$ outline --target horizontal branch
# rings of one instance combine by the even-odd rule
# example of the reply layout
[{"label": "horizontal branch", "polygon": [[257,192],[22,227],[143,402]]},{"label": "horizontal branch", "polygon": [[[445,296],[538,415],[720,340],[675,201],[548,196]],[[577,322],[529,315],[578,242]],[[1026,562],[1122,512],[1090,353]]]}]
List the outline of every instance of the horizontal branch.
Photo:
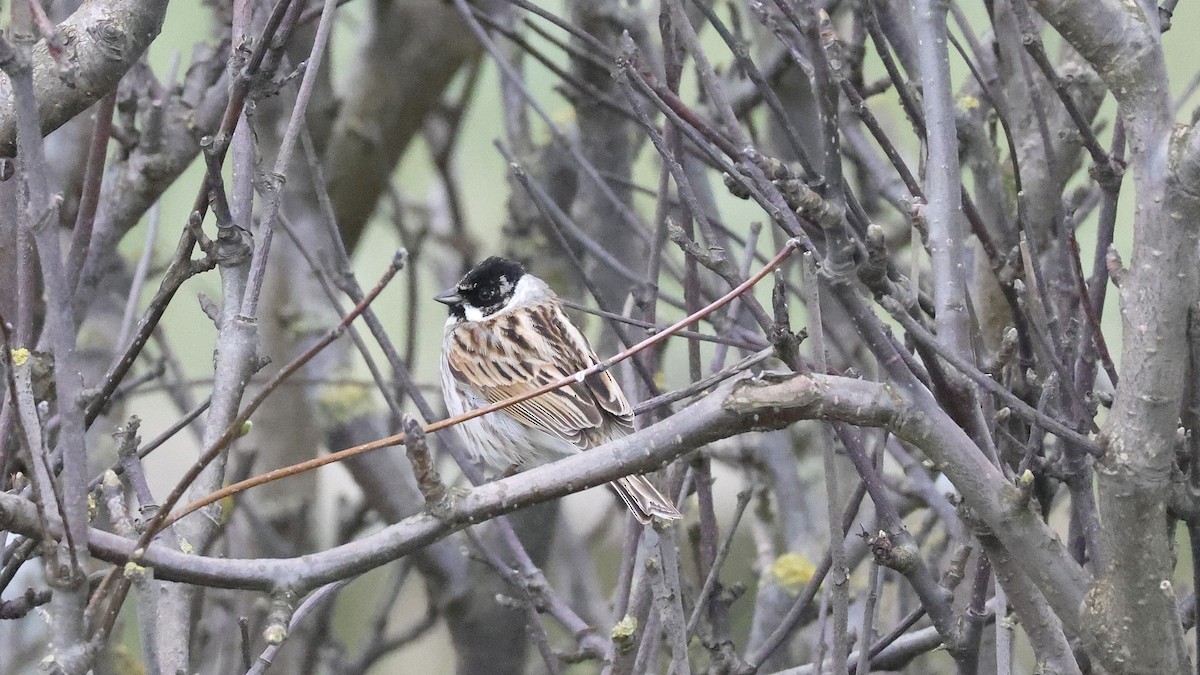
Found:
[{"label": "horizontal branch", "polygon": [[[1068,629],[1078,628],[1078,610],[1089,584],[1086,573],[1072,561],[1052,530],[1018,498],[1017,489],[999,477],[962,461],[960,452],[970,441],[957,426],[929,414],[927,398],[908,396],[893,385],[836,376],[771,372],[733,377],[689,407],[659,423],[594,450],[474,488],[457,497],[440,518],[425,513],[412,516],[368,537],[306,557],[286,559],[221,559],[186,554],[154,543],[136,555],[134,542],[96,529],[88,532],[92,553],[98,558],[121,566],[132,558],[153,569],[157,578],[208,586],[262,590],[285,587],[298,593],[378,567],[471,525],[535,504],[593,487],[629,474],[656,469],[707,443],[749,432],[781,429],[801,420],[822,420],[885,429],[921,449],[940,465],[964,495],[965,502],[981,526],[993,530],[1004,545],[1027,551],[1021,568],[1036,582]],[[0,494],[0,527],[32,537],[41,533],[35,505],[18,497]],[[53,524],[52,536],[60,536],[59,527]]]},{"label": "horizontal branch", "polygon": [[[284,587],[301,591],[361,573],[403,556],[466,527],[515,510],[599,485],[628,474],[657,468],[702,445],[746,432],[781,429],[799,420],[824,419],[871,427],[901,428],[912,414],[907,403],[884,384],[842,377],[769,373],[756,376],[747,374],[729,381],[685,410],[657,424],[597,449],[471,489],[457,499],[443,519],[426,514],[414,515],[368,537],[312,555],[286,559],[226,559],[185,554],[158,544],[151,544],[140,558],[141,565],[152,568],[156,578],[216,587],[267,590]],[[12,495],[0,494],[0,527],[30,536],[41,535],[35,504]],[[133,554],[134,542],[114,534],[92,529],[88,536],[94,556],[122,566]],[[56,522],[52,536],[62,535]]]}]

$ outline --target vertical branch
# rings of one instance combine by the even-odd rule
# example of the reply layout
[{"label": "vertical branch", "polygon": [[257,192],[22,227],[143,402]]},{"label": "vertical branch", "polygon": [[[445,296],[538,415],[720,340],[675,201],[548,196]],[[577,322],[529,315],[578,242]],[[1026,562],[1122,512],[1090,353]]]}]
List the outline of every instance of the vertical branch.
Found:
[{"label": "vertical branch", "polygon": [[[1068,675],[1079,675],[1080,669],[1059,619],[1046,603],[1045,598],[1024,572],[1019,569],[1013,555],[990,534],[985,532],[979,536],[979,541],[995,572],[997,584],[1005,589],[1005,595],[1014,608],[1021,625],[1031,644],[1038,662],[1046,665],[1048,671]],[[1000,623],[1007,608],[997,601],[997,631],[1008,631]]]},{"label": "vertical branch", "polygon": [[1104,527],[1099,541],[1105,559],[1083,611],[1090,651],[1111,669],[1129,662],[1148,672],[1182,672],[1189,659],[1171,584],[1174,532],[1165,516],[1165,500],[1175,460],[1176,436],[1184,386],[1182,364],[1187,357],[1186,317],[1200,286],[1195,258],[1200,232],[1192,221],[1184,226],[1180,219],[1200,211],[1200,202],[1194,190],[1179,187],[1196,183],[1200,153],[1200,135],[1195,128],[1175,134],[1168,77],[1156,15],[1146,16],[1143,6],[1111,0],[1076,5],[1058,0],[1037,0],[1033,5],[1096,70],[1117,99],[1128,137],[1136,201],[1132,257],[1129,271],[1121,286],[1123,330],[1121,382],[1101,436],[1106,450],[1101,470],[1096,472],[1099,519]]},{"label": "vertical branch", "polygon": [[[663,57],[666,85],[672,93],[678,94],[683,67],[685,34],[694,37],[689,18],[683,11],[679,2],[667,2],[660,10],[660,23],[664,53]],[[693,211],[686,199],[682,209],[682,226],[672,222],[671,217],[662,215],[666,212],[670,183],[668,177],[682,148],[682,136],[678,125],[668,122],[665,126],[664,139],[655,146],[663,157],[660,174],[658,215],[663,217],[662,224],[666,232],[679,227],[688,239],[694,239],[694,218],[704,219],[704,214]],[[683,279],[685,310],[690,315],[701,305],[698,261],[695,256],[687,256],[684,262],[685,266]],[[692,339],[688,344],[688,363],[690,380],[695,381],[701,377],[701,368],[699,343]],[[677,193],[682,194],[686,189],[675,177]],[[702,52],[696,51],[696,59],[703,59]],[[650,280],[657,288],[658,278]],[[661,247],[657,253],[662,256]],[[709,241],[710,246],[716,243]]]},{"label": "vertical branch", "polygon": [[970,325],[966,304],[965,247],[966,232],[962,226],[961,178],[949,62],[947,16],[949,0],[911,0],[918,39],[917,52],[923,91],[922,104],[927,132],[926,199],[925,215],[928,227],[938,337],[958,356],[971,356]]},{"label": "vertical branch", "polygon": [[[237,418],[243,395],[252,375],[264,365],[259,351],[258,302],[276,218],[280,207],[280,189],[285,178],[331,31],[335,5],[334,0],[326,0],[308,63],[297,94],[295,105],[269,181],[257,246],[252,255],[248,224],[234,222],[226,200],[221,175],[211,167],[217,157],[210,157],[210,170],[206,179],[218,226],[215,255],[221,268],[222,300],[215,360],[213,394],[203,439],[203,448],[215,447],[227,434],[231,422]],[[160,617],[164,624],[164,635],[173,635],[178,642],[163,650],[164,670],[190,669],[191,657],[188,641],[190,618],[197,597],[189,588],[168,585],[160,599]],[[190,518],[179,523],[174,531],[184,549],[202,549],[210,543],[220,521],[215,514],[206,511],[203,517]],[[216,490],[224,480],[227,452],[221,451],[195,477],[188,494],[198,497]]]},{"label": "vertical branch", "polygon": [[278,152],[272,173],[268,178],[261,227],[247,282],[245,295],[241,303],[240,312],[242,316],[253,318],[257,316],[257,308],[275,223],[281,207],[281,187],[291,163],[291,157],[296,147],[310,100],[314,91],[332,28],[337,6],[335,0],[325,0],[317,31],[286,130]]},{"label": "vertical branch", "polygon": [[678,556],[679,548],[674,529],[667,525],[657,535],[658,565],[651,560],[648,565],[654,588],[655,606],[668,640],[671,653],[671,672],[675,675],[690,675],[691,671],[688,653],[688,641],[682,604],[682,594],[680,588],[680,568]]},{"label": "vertical branch", "polygon": [[812,66],[812,83],[818,103],[822,132],[821,138],[824,155],[822,170],[827,197],[837,203],[842,203],[843,179],[841,163],[839,119],[838,111],[839,91],[834,81],[833,72],[835,65],[827,57],[821,34],[823,29],[832,30],[828,23],[828,15],[820,14],[811,0],[800,0],[798,13],[781,0],[776,0],[776,4],[794,24],[804,38]]},{"label": "vertical branch", "polygon": [[[87,596],[86,570],[89,564],[87,483],[85,475],[88,459],[82,408],[78,404],[82,391],[77,369],[75,320],[55,221],[57,204],[50,196],[48,177],[35,94],[30,42],[20,42],[15,46],[0,36],[0,67],[10,79],[17,116],[18,171],[25,186],[17,215],[18,240],[36,244],[46,304],[45,324],[38,343],[48,349],[54,356],[54,377],[60,423],[57,442],[65,461],[58,483],[62,518],[70,546],[59,546],[56,556],[46,558],[47,578],[55,590],[49,604],[55,635],[50,648],[55,661],[68,673],[83,673],[92,663],[82,619]],[[28,31],[28,4],[14,3],[14,26]]]},{"label": "vertical branch", "polygon": [[752,495],[748,489],[738,493],[738,501],[729,526],[729,530],[710,566],[706,577],[694,603],[692,613],[687,622],[687,631],[689,635],[695,631],[701,616],[715,590],[719,585],[720,572],[731,549],[736,531]]},{"label": "vertical branch", "polygon": [[883,588],[884,578],[881,566],[872,562],[869,568],[867,591],[867,596],[864,604],[862,625],[859,636],[859,650],[856,674],[861,675],[870,675],[871,646],[874,641],[873,625],[878,600]]},{"label": "vertical branch", "polygon": [[96,108],[92,139],[89,147],[81,196],[67,261],[67,286],[73,297],[87,255],[100,196],[103,173],[112,127],[112,118],[117,93],[113,91],[100,100]]},{"label": "vertical branch", "polygon": [[[232,180],[233,186],[230,206],[234,222],[249,226],[252,216],[254,165],[254,140],[247,115],[242,111],[234,128],[231,144],[232,157]],[[235,64],[241,50],[246,49],[251,38],[250,31],[253,7],[249,0],[234,0],[231,33]]]},{"label": "vertical branch", "polygon": [[[603,242],[608,251],[635,269],[644,268],[645,245],[637,237],[617,236],[619,225],[612,220],[611,211],[614,201],[622,208],[632,207],[632,192],[628,185],[636,152],[635,124],[626,116],[618,114],[589,97],[579,97],[572,101],[575,110],[578,146],[583,158],[604,174],[604,181],[581,181],[570,209],[572,217],[584,230]],[[616,51],[626,30],[638,31],[632,15],[624,15],[620,0],[576,0],[566,3],[568,14],[574,23],[612,51]],[[572,57],[569,70],[579,79],[611,97],[619,92],[621,85],[612,78],[608,68],[600,68],[586,60]],[[596,265],[589,272],[609,306],[622,306],[629,286],[604,265]],[[617,342],[612,335],[605,335],[600,348],[615,346]]]},{"label": "vertical branch", "polygon": [[[832,436],[827,425],[822,424],[820,434],[822,449],[827,505],[827,522],[830,541],[832,572],[832,619],[833,623],[832,668],[835,673],[845,673],[849,648],[848,627],[849,577],[840,518],[841,510],[838,505],[840,494],[836,455]],[[815,370],[823,375],[828,369],[822,320],[819,280],[814,253],[805,251],[802,255],[802,271],[801,284],[807,295],[806,301],[810,319],[810,334],[814,352],[813,359]]]},{"label": "vertical branch", "polygon": [[1012,670],[1014,627],[1009,613],[1007,593],[998,577],[995,584],[994,602],[995,610],[995,659],[997,675],[1011,675]]},{"label": "vertical branch", "polygon": [[[161,638],[157,616],[157,600],[153,580],[148,570],[139,568],[133,570],[133,583],[137,588],[139,638],[142,644],[142,653],[149,672],[161,672],[158,663],[158,644]],[[117,533],[129,539],[136,539],[138,535],[133,521],[127,509],[123,487],[115,472],[107,471],[102,478],[102,490],[109,516]],[[131,420],[130,426],[118,432],[118,444],[121,451],[135,451],[137,441],[136,428]],[[109,617],[100,617],[100,621],[106,621]]]}]

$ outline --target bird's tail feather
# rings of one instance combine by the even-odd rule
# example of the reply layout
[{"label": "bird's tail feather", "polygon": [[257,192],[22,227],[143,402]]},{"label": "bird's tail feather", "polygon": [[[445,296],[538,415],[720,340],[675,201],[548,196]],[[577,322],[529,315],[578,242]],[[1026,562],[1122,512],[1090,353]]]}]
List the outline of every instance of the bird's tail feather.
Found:
[{"label": "bird's tail feather", "polygon": [[653,518],[657,518],[661,520],[674,520],[681,519],[682,515],[668,498],[661,493],[646,477],[639,475],[632,475],[618,479],[611,484],[617,493],[642,524],[650,524]]}]

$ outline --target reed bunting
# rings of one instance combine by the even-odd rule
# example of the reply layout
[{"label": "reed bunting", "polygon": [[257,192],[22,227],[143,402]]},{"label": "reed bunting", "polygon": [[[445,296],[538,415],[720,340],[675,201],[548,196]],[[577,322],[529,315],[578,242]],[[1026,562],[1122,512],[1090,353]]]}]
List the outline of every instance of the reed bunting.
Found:
[{"label": "reed bunting", "polygon": [[[442,389],[450,415],[457,415],[531,390],[590,367],[600,361],[583,334],[569,319],[558,296],[540,279],[528,273],[520,263],[493,256],[473,267],[456,286],[434,298],[450,308],[444,331],[441,366]],[[596,447],[633,432],[633,410],[611,373],[603,371],[582,380],[458,425],[476,459],[498,469],[531,467]],[[641,523],[649,524],[653,518],[672,521],[683,516],[644,476],[630,475],[610,484]]]}]

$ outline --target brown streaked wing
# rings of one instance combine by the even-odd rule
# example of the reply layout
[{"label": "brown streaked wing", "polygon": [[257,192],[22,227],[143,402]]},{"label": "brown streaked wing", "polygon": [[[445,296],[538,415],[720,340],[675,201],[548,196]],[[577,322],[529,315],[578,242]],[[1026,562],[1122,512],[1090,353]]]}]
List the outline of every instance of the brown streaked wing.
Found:
[{"label": "brown streaked wing", "polygon": [[[560,302],[539,306],[538,311],[530,314],[530,319],[550,326],[558,338],[557,344],[573,344],[572,356],[564,356],[564,360],[569,361],[569,372],[577,372],[598,363],[599,359],[585,336],[568,317]],[[629,431],[633,430],[633,416],[631,406],[611,373],[607,370],[586,377],[583,384],[599,406],[607,413],[611,420]]]},{"label": "brown streaked wing", "polygon": [[[457,329],[446,358],[456,379],[479,392],[487,400],[495,402],[523,394],[594,365],[599,361],[583,334],[572,324],[557,301],[506,313],[474,324],[464,324]],[[538,429],[585,449],[605,440],[611,427],[627,432],[632,430],[632,410],[612,375],[605,371],[521,403],[512,405],[502,411],[528,427]],[[561,344],[572,345],[571,349],[558,349]]]}]

